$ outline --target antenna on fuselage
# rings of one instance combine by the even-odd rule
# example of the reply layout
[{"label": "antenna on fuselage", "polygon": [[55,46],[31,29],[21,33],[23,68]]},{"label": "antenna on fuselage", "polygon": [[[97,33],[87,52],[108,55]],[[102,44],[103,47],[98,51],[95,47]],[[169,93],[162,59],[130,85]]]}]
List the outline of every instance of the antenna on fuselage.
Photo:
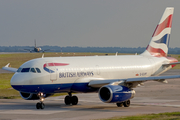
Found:
[{"label": "antenna on fuselage", "polygon": [[117,56],[118,52],[116,52],[115,56]]},{"label": "antenna on fuselage", "polygon": [[42,58],[44,58],[44,54],[43,53]]}]

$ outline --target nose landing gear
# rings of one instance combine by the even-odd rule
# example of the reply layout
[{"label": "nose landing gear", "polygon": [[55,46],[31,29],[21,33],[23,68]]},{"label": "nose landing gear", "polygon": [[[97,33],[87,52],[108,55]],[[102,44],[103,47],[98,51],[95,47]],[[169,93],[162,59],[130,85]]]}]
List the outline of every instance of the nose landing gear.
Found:
[{"label": "nose landing gear", "polygon": [[70,92],[68,93],[69,95],[65,97],[64,101],[66,105],[71,105],[69,104],[76,105],[77,105],[78,101],[78,97],[76,96],[72,96],[72,93]]},{"label": "nose landing gear", "polygon": [[44,109],[45,105],[43,102],[39,102],[36,104],[36,108],[39,109]]},{"label": "nose landing gear", "polygon": [[45,108],[45,104],[43,103],[44,99],[44,94],[43,93],[39,93],[38,96],[40,98],[40,102],[37,103],[36,106],[37,109],[44,109]]}]

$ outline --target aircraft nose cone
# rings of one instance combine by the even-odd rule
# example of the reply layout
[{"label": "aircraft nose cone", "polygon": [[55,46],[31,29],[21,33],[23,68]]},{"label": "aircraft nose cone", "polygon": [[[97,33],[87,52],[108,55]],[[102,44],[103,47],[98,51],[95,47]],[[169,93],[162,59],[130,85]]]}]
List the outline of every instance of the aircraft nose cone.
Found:
[{"label": "aircraft nose cone", "polygon": [[12,85],[10,86],[17,85],[19,84],[19,82],[17,78],[17,74],[15,73],[11,79],[10,84]]},{"label": "aircraft nose cone", "polygon": [[19,91],[20,91],[20,87],[23,87],[23,81],[21,77],[22,76],[17,73],[15,73],[11,79],[10,83],[13,88]]}]

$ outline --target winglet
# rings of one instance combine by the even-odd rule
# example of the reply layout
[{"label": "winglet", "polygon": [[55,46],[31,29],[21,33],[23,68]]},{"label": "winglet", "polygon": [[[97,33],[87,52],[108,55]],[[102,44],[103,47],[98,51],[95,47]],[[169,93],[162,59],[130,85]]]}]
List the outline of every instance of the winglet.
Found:
[{"label": "winglet", "polygon": [[4,67],[9,67],[10,63],[9,63]]}]

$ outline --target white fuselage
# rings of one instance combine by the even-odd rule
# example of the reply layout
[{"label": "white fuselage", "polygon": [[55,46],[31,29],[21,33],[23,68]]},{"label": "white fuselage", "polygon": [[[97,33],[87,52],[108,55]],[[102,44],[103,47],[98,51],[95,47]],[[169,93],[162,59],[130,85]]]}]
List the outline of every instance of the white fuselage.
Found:
[{"label": "white fuselage", "polygon": [[[61,87],[57,88],[64,92],[67,87],[69,91],[70,90],[74,83],[87,83],[91,80],[96,79],[96,80],[117,79],[131,78],[140,77],[148,77],[153,75],[157,75],[171,68],[171,67],[164,69],[161,64],[170,63],[170,60],[165,57],[157,57],[137,55],[122,55],[120,56],[99,56],[77,57],[50,57],[34,59],[29,61],[25,63],[20,67],[21,69],[26,68],[39,68],[41,72],[42,73],[35,73],[30,71],[22,72],[16,72],[14,76],[12,77],[11,81],[11,85],[16,89],[14,86],[26,86],[30,85],[29,89],[33,88],[34,86],[33,85],[40,87],[43,85],[60,85]],[[47,89],[45,87],[40,90],[45,89]],[[19,91],[23,90],[24,89],[20,89]],[[34,92],[38,91],[39,90],[35,90]],[[23,92],[27,92],[29,91],[25,91]],[[62,91],[58,91],[56,92],[60,92]],[[87,91],[83,91],[81,92],[85,92]]]}]

